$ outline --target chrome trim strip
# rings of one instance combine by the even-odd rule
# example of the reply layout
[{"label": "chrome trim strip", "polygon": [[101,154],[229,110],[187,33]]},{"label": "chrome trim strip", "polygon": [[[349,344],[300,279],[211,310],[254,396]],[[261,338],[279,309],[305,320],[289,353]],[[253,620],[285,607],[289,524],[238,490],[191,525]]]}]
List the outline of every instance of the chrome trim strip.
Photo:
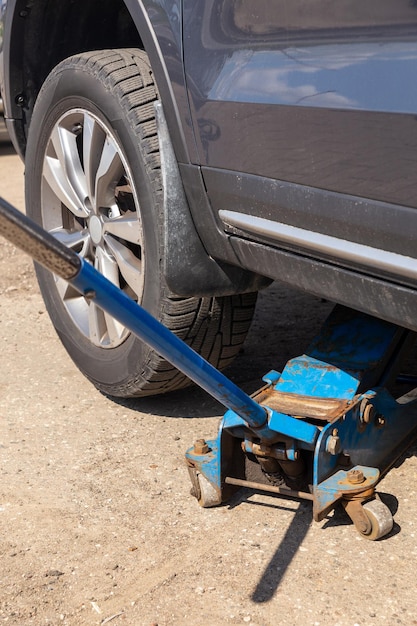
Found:
[{"label": "chrome trim strip", "polygon": [[365,245],[308,230],[282,223],[237,212],[225,210],[219,210],[219,217],[226,226],[234,227],[249,233],[269,238],[279,243],[288,244],[321,254],[333,256],[337,259],[346,261],[417,280],[417,259]]}]

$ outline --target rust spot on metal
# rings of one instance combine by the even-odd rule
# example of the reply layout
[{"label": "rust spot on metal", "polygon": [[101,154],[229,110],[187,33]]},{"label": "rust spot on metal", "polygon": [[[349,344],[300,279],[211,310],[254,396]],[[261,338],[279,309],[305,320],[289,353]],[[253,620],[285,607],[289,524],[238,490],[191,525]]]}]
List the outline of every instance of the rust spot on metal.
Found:
[{"label": "rust spot on metal", "polygon": [[375,409],[373,405],[371,404],[367,398],[366,398],[361,401],[360,406],[361,420],[362,420],[364,424],[368,424],[372,422],[375,418]]},{"label": "rust spot on metal", "polygon": [[197,455],[203,455],[208,453],[209,451],[209,447],[205,439],[197,439],[194,444],[193,453]]},{"label": "rust spot on metal", "polygon": [[367,478],[363,475],[363,481],[355,483],[350,481],[347,475],[343,480],[339,480],[337,483],[340,487],[338,492],[340,496],[346,497],[353,498],[357,495],[362,495],[369,489],[373,486],[374,482],[371,478]]},{"label": "rust spot on metal", "polygon": [[271,485],[267,485],[263,483],[254,482],[241,479],[237,479],[233,477],[225,477],[225,483],[228,484],[244,487],[256,490],[278,494],[282,496],[291,498],[302,499],[313,501],[314,497],[313,495],[307,492],[299,491],[292,490],[285,487],[280,487]]},{"label": "rust spot on metal", "polygon": [[362,506],[364,499],[353,499],[341,501],[347,513],[352,520],[359,532],[366,535],[371,531],[371,524]]},{"label": "rust spot on metal", "polygon": [[357,469],[353,469],[347,472],[347,479],[350,484],[361,484],[365,482],[365,477],[362,471]]},{"label": "rust spot on metal", "polygon": [[254,399],[260,404],[264,405],[277,412],[301,418],[311,418],[331,423],[346,413],[351,406],[351,402],[345,399],[315,397],[285,392],[281,392],[271,387],[265,387],[255,394]]}]

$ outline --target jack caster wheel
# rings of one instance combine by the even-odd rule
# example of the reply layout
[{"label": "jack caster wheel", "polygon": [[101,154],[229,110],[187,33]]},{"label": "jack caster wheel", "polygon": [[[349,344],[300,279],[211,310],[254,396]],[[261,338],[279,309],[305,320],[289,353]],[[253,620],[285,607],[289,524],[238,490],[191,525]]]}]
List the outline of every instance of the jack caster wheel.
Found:
[{"label": "jack caster wheel", "polygon": [[191,495],[195,497],[202,508],[207,508],[220,505],[222,500],[221,495],[204,475],[199,472],[193,467],[189,467],[189,473],[192,484]]},{"label": "jack caster wheel", "polygon": [[206,479],[204,475],[198,473],[198,480],[200,492],[200,496],[198,499],[199,503],[203,508],[207,508],[217,506],[221,503],[221,497],[217,491],[210,482]]},{"label": "jack caster wheel", "polygon": [[370,523],[370,530],[366,533],[359,531],[362,537],[374,541],[386,536],[393,529],[393,518],[390,510],[381,500],[376,499],[365,503],[363,509]]}]

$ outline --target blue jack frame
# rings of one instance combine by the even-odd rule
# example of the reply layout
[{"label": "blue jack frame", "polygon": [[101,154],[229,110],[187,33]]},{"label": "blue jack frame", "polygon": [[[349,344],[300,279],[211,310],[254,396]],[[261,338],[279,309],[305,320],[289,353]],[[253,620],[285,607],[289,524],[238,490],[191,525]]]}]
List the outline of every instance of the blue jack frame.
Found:
[{"label": "blue jack frame", "polygon": [[[193,480],[205,485],[199,502],[204,506],[214,506],[229,497],[228,485],[245,486],[313,500],[313,518],[320,522],[341,499],[361,533],[374,540],[386,532],[372,528],[367,515],[364,524],[362,512],[352,501],[362,504],[375,498],[375,486],[400,454],[411,445],[417,426],[417,403],[410,395],[395,399],[387,389],[395,381],[401,364],[414,337],[414,333],[389,323],[337,305],[305,354],[288,362],[282,373],[270,372],[263,378],[267,385],[253,398],[268,408],[268,426],[274,436],[254,439],[253,433],[236,413],[229,410],[224,416],[217,439],[207,442],[209,451],[206,455],[196,454],[192,447],[186,453]],[[240,448],[254,454],[262,466],[262,457],[274,457],[286,469],[304,455],[312,468],[303,470],[311,481],[304,493],[284,486],[272,489],[265,484],[246,481],[240,464],[240,475],[230,476],[229,443],[225,452],[223,443],[230,437],[240,440]],[[209,482],[213,489],[211,493],[204,481]]]}]

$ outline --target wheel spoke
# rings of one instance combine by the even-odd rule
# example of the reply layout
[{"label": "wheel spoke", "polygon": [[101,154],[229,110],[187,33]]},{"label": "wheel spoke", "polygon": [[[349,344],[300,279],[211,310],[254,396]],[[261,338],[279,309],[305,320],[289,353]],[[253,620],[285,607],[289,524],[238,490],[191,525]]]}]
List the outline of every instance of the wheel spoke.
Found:
[{"label": "wheel spoke", "polygon": [[108,344],[112,344],[116,342],[119,344],[124,334],[126,337],[126,328],[115,319],[105,312],[104,315],[107,332],[108,338]]},{"label": "wheel spoke", "polygon": [[121,340],[126,333],[125,327],[112,317],[101,309],[92,301],[89,305],[88,317],[89,327],[89,337],[91,342],[98,346],[110,345],[113,343],[120,343]]},{"label": "wheel spoke", "polygon": [[49,154],[45,157],[43,175],[55,194],[59,199],[72,213],[78,217],[87,217],[88,213],[85,207],[85,200],[87,196],[85,177],[81,164],[76,143],[76,136],[69,131],[57,125],[52,132]]},{"label": "wheel spoke", "polygon": [[92,206],[96,206],[95,199],[95,192],[96,176],[106,136],[104,131],[88,112],[84,113],[83,128],[83,160],[87,190]]},{"label": "wheel spoke", "polygon": [[112,257],[108,255],[102,247],[97,247],[96,252],[95,264],[95,268],[104,276],[110,281],[118,287],[120,287],[119,273],[119,269],[117,263]]},{"label": "wheel spoke", "polygon": [[132,251],[115,238],[107,234],[105,241],[115,258],[120,272],[127,283],[140,300],[143,287],[143,276],[141,260],[134,255]]},{"label": "wheel spoke", "polygon": [[116,186],[124,172],[123,165],[117,147],[111,138],[107,137],[104,143],[99,165],[96,172],[95,189],[95,206],[97,211],[101,207],[109,207],[114,203],[115,191]]},{"label": "wheel spoke", "polygon": [[133,217],[119,217],[105,222],[104,227],[104,232],[114,235],[120,239],[139,245],[141,244],[141,238],[140,227],[137,216]]},{"label": "wheel spoke", "polygon": [[87,229],[72,231],[64,229],[58,229],[60,230],[51,231],[55,238],[68,247],[74,250],[82,256],[85,256],[88,248],[90,237]]},{"label": "wheel spoke", "polygon": [[73,213],[77,217],[86,218],[88,214],[86,210],[82,206],[74,190],[69,183],[68,179],[62,169],[61,165],[57,159],[46,156],[44,163],[43,176],[54,193],[61,203]]},{"label": "wheel spoke", "polygon": [[[119,343],[126,330],[124,326],[106,312],[92,311],[90,319],[92,323],[90,330],[91,339],[93,340],[92,333],[97,340],[99,345],[106,343],[110,345],[115,342]],[[100,246],[96,251],[95,267],[98,271],[115,285],[120,286],[119,277],[119,272],[117,264]],[[101,332],[100,336],[96,337],[97,332]]]},{"label": "wheel spoke", "polygon": [[74,299],[80,299],[84,297],[69,283],[63,279],[55,275],[56,287],[58,292],[60,296],[64,302],[68,302]]},{"label": "wheel spoke", "polygon": [[106,326],[104,313],[94,302],[90,302],[88,310],[88,316],[89,338],[92,343],[99,346],[102,342],[104,336],[106,332]]}]

